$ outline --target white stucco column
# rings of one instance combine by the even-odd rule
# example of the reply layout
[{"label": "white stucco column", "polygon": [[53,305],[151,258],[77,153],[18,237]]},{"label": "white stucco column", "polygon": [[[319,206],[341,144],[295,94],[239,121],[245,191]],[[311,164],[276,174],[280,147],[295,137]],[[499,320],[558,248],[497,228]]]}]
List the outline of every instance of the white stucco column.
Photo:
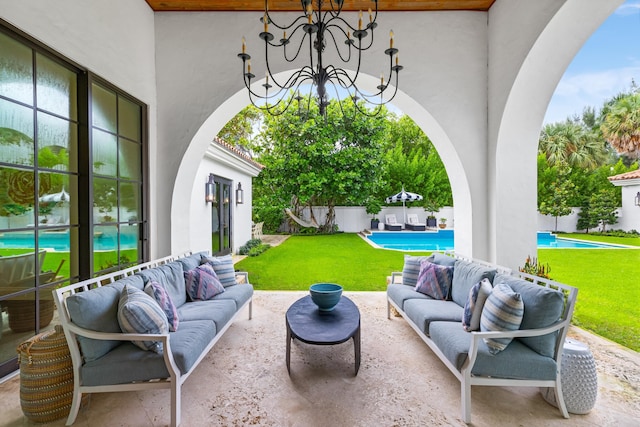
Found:
[{"label": "white stucco column", "polygon": [[488,106],[489,114],[488,149],[489,211],[490,261],[516,269],[523,264],[528,255],[536,255],[537,209],[537,178],[536,159],[539,136],[547,106],[556,86],[570,62],[587,39],[624,0],[568,0],[563,2],[555,0],[526,1],[498,0],[489,11],[489,97]]}]

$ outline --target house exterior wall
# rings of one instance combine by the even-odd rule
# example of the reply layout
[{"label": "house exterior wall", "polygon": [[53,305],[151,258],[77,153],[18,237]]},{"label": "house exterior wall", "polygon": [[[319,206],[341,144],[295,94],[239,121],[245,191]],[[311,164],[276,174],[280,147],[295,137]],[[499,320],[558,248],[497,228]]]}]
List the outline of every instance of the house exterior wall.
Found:
[{"label": "house exterior wall", "polygon": [[[112,83],[148,105],[148,132],[150,167],[150,240],[156,243],[169,233],[157,231],[167,229],[170,224],[160,224],[159,213],[156,208],[158,197],[162,198],[163,191],[155,178],[158,164],[156,106],[156,80],[154,14],[145,1],[117,0],[102,1],[60,0],[53,2],[37,0],[0,0],[0,17],[78,64]],[[151,258],[170,254],[167,250],[154,243],[151,247]]]},{"label": "house exterior wall", "polygon": [[622,206],[619,211],[618,223],[613,227],[628,230],[635,230],[640,232],[640,206],[635,206],[635,198],[640,190],[640,180],[631,180],[619,182],[615,184],[621,186],[622,194]]},{"label": "house exterior wall", "polygon": [[[251,238],[251,227],[252,185],[251,176],[244,172],[221,163],[207,156],[202,161],[197,169],[196,176],[196,182],[192,187],[190,198],[193,202],[188,223],[195,225],[190,228],[191,235],[188,240],[192,246],[198,250],[203,249],[211,249],[211,223],[212,219],[211,208],[211,203],[206,203],[204,199],[205,195],[205,184],[210,173],[231,180],[234,193],[232,207],[232,239],[231,246],[234,253]],[[235,190],[240,181],[244,193],[244,204],[235,204]],[[189,248],[180,248],[186,251]]]}]

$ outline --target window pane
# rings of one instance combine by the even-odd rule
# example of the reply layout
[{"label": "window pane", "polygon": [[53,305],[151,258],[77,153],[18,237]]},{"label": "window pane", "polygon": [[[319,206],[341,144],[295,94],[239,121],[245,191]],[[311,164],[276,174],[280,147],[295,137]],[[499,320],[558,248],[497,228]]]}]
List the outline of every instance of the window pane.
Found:
[{"label": "window pane", "polygon": [[124,139],[119,139],[120,148],[119,146],[120,159],[119,157],[120,175],[121,178],[138,180],[141,176],[141,163],[140,159],[141,153],[141,146],[137,144]]},{"label": "window pane", "polygon": [[135,264],[139,259],[139,227],[136,223],[132,225],[120,225],[120,264]]},{"label": "window pane", "polygon": [[117,139],[114,135],[95,129],[93,131],[93,172],[100,175],[115,177],[117,176]]},{"label": "window pane", "polygon": [[33,138],[34,134],[33,109],[26,107],[4,100],[0,99],[0,161],[22,165],[33,165],[34,147]]},{"label": "window pane", "polygon": [[70,188],[74,188],[77,186],[69,184],[70,178],[75,181],[75,177],[63,174],[44,173],[40,173],[40,177],[41,181],[48,180],[50,184],[48,192],[39,196],[39,206],[38,210],[39,218],[39,222],[41,226],[51,227],[64,226],[70,225],[71,221],[70,206],[77,206],[77,197],[70,195]]},{"label": "window pane", "polygon": [[94,227],[93,245],[94,255],[94,274],[113,267],[118,265],[118,233],[117,226],[113,225],[114,226],[98,226]]},{"label": "window pane", "polygon": [[38,113],[38,167],[76,172],[77,170],[77,125],[68,121],[54,117],[44,113]]},{"label": "window pane", "polygon": [[138,221],[142,218],[140,210],[140,200],[139,183],[132,183],[124,182],[120,184],[120,199],[119,222],[134,222]]},{"label": "window pane", "polygon": [[92,84],[92,122],[93,126],[115,133],[117,131],[116,124],[116,95],[112,92],[107,90],[96,84]]},{"label": "window pane", "polygon": [[77,120],[77,104],[76,106],[77,95],[76,74],[72,71],[56,63],[50,59],[38,53],[36,57],[37,80],[36,84],[37,96],[37,107],[63,117],[73,120]]},{"label": "window pane", "polygon": [[118,101],[118,131],[119,135],[131,139],[140,143],[141,137],[141,107],[119,96]]},{"label": "window pane", "polygon": [[[0,168],[0,228],[4,229],[21,228],[30,226],[33,227],[35,220],[35,215],[33,209],[35,202],[35,185],[34,172],[14,169],[10,168]],[[40,181],[41,190],[44,191],[48,189],[46,182]]]},{"label": "window pane", "polygon": [[102,178],[94,178],[93,184],[94,208],[94,223],[107,222],[112,222],[116,221],[117,209],[116,211],[118,201],[117,196],[117,181],[115,180]]},{"label": "window pane", "polygon": [[32,54],[31,49],[1,33],[0,34],[0,62],[0,95],[4,96],[29,105],[33,105],[33,77]]}]

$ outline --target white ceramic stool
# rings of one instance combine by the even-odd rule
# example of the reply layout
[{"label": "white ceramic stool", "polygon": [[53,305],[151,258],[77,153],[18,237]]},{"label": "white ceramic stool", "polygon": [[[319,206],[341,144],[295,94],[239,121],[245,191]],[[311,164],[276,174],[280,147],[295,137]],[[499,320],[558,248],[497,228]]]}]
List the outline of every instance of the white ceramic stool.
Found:
[{"label": "white ceramic stool", "polygon": [[[597,381],[597,374],[595,362],[592,354],[586,345],[578,341],[570,339],[566,339],[563,348],[563,352],[561,364],[561,383],[564,400],[568,412],[575,414],[586,414],[595,406],[598,386]],[[557,406],[555,392],[553,388],[547,388],[542,390],[543,397],[550,404]]]}]

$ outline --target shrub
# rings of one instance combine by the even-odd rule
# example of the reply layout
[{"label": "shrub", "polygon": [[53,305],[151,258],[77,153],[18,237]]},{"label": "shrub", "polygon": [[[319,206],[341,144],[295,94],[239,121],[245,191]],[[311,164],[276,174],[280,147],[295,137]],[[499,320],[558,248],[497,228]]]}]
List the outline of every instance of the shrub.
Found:
[{"label": "shrub", "polygon": [[239,248],[238,253],[239,254],[241,255],[245,255],[249,254],[250,250],[261,245],[261,240],[259,239],[250,239],[246,244]]},{"label": "shrub", "polygon": [[248,251],[248,256],[253,257],[259,256],[261,254],[267,250],[271,247],[269,244],[259,244],[259,245],[252,248]]}]

